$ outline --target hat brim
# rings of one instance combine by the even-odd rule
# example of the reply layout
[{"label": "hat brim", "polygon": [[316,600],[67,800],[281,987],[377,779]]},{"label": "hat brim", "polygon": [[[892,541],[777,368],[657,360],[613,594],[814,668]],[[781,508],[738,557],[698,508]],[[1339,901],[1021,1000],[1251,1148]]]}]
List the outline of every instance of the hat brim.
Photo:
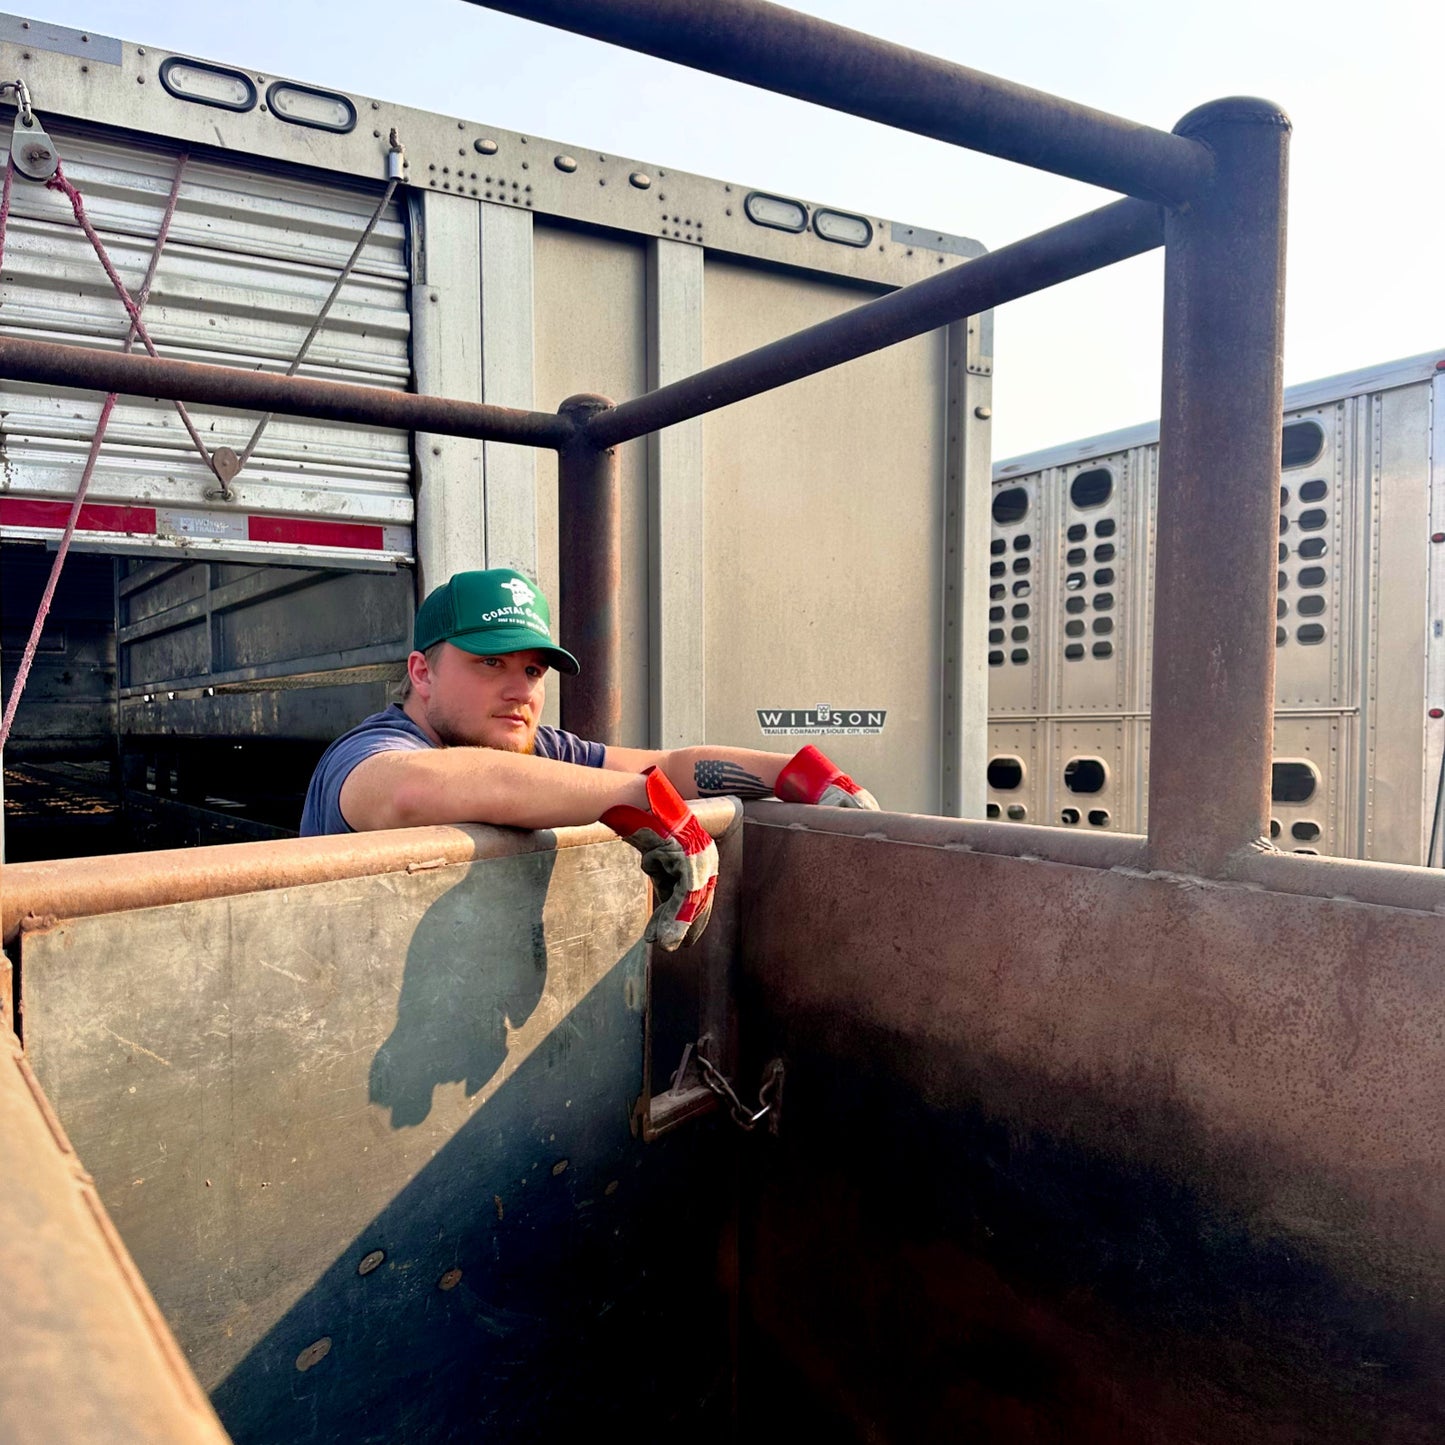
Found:
[{"label": "hat brim", "polygon": [[564,649],[543,641],[536,633],[527,628],[493,627],[441,639],[460,649],[476,656],[497,656],[526,651],[535,651],[545,656],[550,666],[561,673],[574,676],[580,672],[580,665],[575,657]]}]

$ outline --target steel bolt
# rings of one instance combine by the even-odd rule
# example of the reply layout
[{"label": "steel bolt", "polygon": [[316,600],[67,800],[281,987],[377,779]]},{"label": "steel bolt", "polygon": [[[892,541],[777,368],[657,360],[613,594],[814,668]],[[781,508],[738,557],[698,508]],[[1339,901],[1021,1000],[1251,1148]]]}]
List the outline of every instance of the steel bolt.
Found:
[{"label": "steel bolt", "polygon": [[454,1267],[444,1273],[438,1280],[437,1287],[443,1291],[451,1291],[460,1281],[464,1272],[459,1268]]},{"label": "steel bolt", "polygon": [[991,408],[986,406],[979,406],[974,409],[974,416],[980,420],[987,420],[991,418],[992,414]]}]

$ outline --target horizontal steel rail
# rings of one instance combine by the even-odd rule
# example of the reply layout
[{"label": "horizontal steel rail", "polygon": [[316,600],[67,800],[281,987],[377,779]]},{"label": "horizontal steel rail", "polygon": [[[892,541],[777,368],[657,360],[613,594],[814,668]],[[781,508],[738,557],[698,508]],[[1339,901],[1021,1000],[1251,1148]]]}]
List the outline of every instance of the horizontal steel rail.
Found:
[{"label": "horizontal steel rail", "polygon": [[572,442],[575,432],[571,422],[558,415],[358,385],[108,351],[4,336],[0,338],[0,377],[11,380],[189,402],[442,435],[467,437],[558,450]]},{"label": "horizontal steel rail", "polygon": [[490,8],[875,121],[1140,198],[1175,205],[1191,199],[1209,179],[1212,159],[1203,145],[761,0],[472,0]]},{"label": "horizontal steel rail", "polygon": [[595,446],[613,446],[828,369],[952,322],[1155,248],[1164,242],[1163,211],[1151,203],[1126,199],[1071,220],[858,307],[846,313],[591,416],[585,436]]}]

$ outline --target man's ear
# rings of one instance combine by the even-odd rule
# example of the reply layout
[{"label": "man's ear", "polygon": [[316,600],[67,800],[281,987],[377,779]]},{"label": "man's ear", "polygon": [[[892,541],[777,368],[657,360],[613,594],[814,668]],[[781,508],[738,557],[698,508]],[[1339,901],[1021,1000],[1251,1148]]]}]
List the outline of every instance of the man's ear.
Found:
[{"label": "man's ear", "polygon": [[431,687],[431,671],[425,653],[418,651],[414,651],[409,654],[407,661],[408,675],[414,692],[424,697],[428,695]]}]

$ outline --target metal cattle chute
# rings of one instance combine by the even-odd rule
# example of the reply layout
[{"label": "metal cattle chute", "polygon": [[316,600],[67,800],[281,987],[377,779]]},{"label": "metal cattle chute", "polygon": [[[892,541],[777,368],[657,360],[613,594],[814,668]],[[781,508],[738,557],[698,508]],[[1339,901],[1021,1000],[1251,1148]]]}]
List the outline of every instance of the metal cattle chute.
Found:
[{"label": "metal cattle chute", "polygon": [[[1426,870],[1278,854],[1268,840],[1288,120],[1264,101],[1219,100],[1163,134],[754,0],[593,2],[495,7],[1113,189],[1127,198],[633,400],[578,397],[552,415],[297,382],[4,338],[0,374],[553,448],[561,461],[563,632],[591,652],[563,722],[607,741],[617,729],[617,449],[666,427],[1158,246],[1166,252],[1148,837],[755,804],[725,838],[726,895],[701,958],[642,959],[637,948],[646,895],[603,832],[534,844],[483,831],[365,841],[244,845],[177,871],[184,897],[54,863],[15,866],[6,879],[6,938],[17,937],[24,1042],[188,1355],[238,1439],[546,1439],[583,1427],[756,1440],[1435,1440],[1445,1426],[1440,1338],[1445,1211],[1440,1121],[1445,882]],[[966,636],[946,687],[961,777],[983,775],[989,488],[978,470],[955,504],[947,546]],[[104,1346],[92,1316],[72,1310],[68,1348],[6,1382],[3,1409],[53,1424],[35,1439],[91,1439],[55,1402]],[[184,1402],[186,1381],[156,1353],[126,1373],[131,1396]],[[685,1061],[699,1047],[740,1098],[726,1113],[766,1122],[737,1137]],[[11,1261],[33,1252],[47,1223],[0,1198]],[[35,1329],[5,1292],[7,1339]],[[121,1309],[124,1258],[103,1282]],[[43,1105],[33,1092],[10,1107],[33,1122]]]}]

